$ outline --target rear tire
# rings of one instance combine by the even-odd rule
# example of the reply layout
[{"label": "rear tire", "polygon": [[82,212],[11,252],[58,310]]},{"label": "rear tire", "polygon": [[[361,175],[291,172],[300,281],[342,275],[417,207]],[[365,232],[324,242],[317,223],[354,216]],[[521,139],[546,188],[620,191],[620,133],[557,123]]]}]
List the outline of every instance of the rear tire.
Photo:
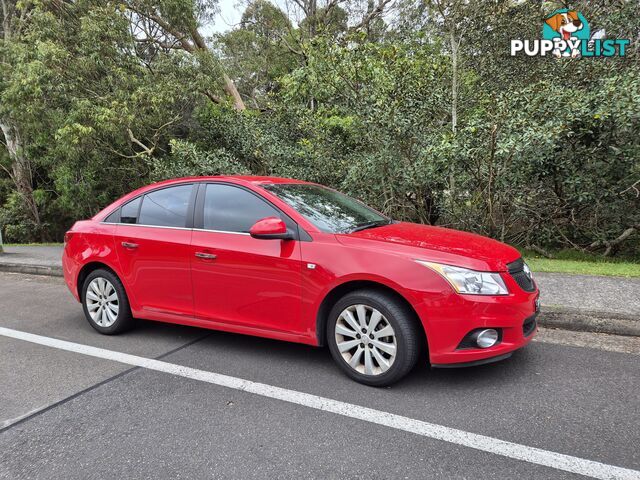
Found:
[{"label": "rear tire", "polygon": [[362,384],[379,387],[388,386],[398,381],[408,374],[416,364],[421,350],[422,336],[414,314],[408,307],[391,294],[381,291],[369,289],[351,292],[340,299],[331,310],[327,324],[326,338],[332,356],[337,364],[349,377]]},{"label": "rear tire", "polygon": [[103,334],[110,335],[117,334],[132,328],[134,324],[127,295],[121,282],[115,274],[105,269],[96,269],[87,276],[83,283],[81,296],[84,313],[89,323],[94,329]]}]

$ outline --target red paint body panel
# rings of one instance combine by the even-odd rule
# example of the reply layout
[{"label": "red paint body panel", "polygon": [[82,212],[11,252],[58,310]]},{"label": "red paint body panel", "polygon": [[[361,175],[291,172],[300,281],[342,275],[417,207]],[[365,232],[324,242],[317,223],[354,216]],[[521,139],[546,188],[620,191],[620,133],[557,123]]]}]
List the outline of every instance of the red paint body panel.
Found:
[{"label": "red paint body panel", "polygon": [[[370,240],[392,244],[387,247],[392,248],[398,245],[428,250],[431,260],[483,271],[506,271],[506,264],[520,258],[519,252],[514,248],[498,241],[472,233],[439,227],[401,222],[355,233],[349,235],[345,238],[354,243],[358,239]],[[417,250],[418,253],[425,250]]]},{"label": "red paint body panel", "polygon": [[[127,290],[133,315],[142,318],[152,317],[155,319],[157,315],[172,315],[194,317],[193,290],[190,267],[192,230],[182,229],[168,229],[134,225],[118,224],[114,233],[114,243],[118,256],[118,268],[116,272]],[[136,245],[136,248],[125,248],[122,243]]]},{"label": "red paint body panel", "polygon": [[[72,227],[63,255],[64,276],[71,291],[78,300],[77,283],[82,267],[102,263],[115,271],[125,286],[134,315],[138,317],[317,345],[321,342],[317,332],[318,312],[323,301],[334,288],[352,281],[374,282],[394,290],[412,306],[418,316],[426,334],[431,362],[437,364],[466,363],[501,355],[526,345],[534,335],[523,337],[522,323],[536,312],[535,301],[539,291],[524,292],[507,271],[507,264],[521,257],[517,250],[505,244],[474,234],[437,227],[405,223],[397,223],[349,234],[338,235],[323,233],[288,205],[260,186],[269,183],[308,183],[271,177],[194,177],[157,183],[137,190],[110,205],[90,220],[78,222]],[[290,217],[311,237],[311,241],[255,239],[246,234],[190,229],[177,229],[100,223],[116,208],[143,193],[173,184],[218,181],[235,184],[258,193]],[[499,272],[510,293],[502,296],[461,295],[439,274],[414,260],[424,260],[482,271]],[[502,328],[502,341],[492,348],[455,350],[468,331],[481,327]],[[215,255],[215,259],[197,258],[196,253]],[[138,245],[134,248],[124,248],[123,243]]]},{"label": "red paint body panel", "polygon": [[[297,335],[301,334],[301,268],[300,241],[260,240],[248,235],[194,230],[191,260],[192,275],[194,287],[195,318],[254,328],[265,329]],[[195,256],[196,251],[217,255],[215,260],[203,260]]]},{"label": "red paint body panel", "polygon": [[115,225],[102,224],[91,221],[80,221],[75,223],[71,230],[73,234],[63,250],[62,262],[65,281],[74,297],[79,301],[79,295],[77,281],[80,270],[85,266],[93,263],[104,264],[116,272],[119,266],[117,254],[113,237],[116,227]]}]

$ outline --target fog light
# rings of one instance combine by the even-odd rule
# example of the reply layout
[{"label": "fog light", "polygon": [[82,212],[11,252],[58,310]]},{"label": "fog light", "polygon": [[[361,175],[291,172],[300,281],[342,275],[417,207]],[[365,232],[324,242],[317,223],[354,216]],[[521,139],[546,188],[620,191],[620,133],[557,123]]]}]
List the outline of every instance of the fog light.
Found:
[{"label": "fog light", "polygon": [[488,348],[494,346],[497,342],[499,337],[498,332],[494,329],[486,329],[479,332],[476,337],[476,342],[479,348]]}]

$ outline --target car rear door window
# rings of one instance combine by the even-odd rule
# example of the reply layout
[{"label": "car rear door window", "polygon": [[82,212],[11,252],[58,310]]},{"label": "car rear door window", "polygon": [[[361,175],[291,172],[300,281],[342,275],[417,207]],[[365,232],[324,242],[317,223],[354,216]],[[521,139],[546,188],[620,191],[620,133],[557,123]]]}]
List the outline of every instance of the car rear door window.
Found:
[{"label": "car rear door window", "polygon": [[120,223],[136,224],[137,222],[140,204],[142,198],[140,197],[135,199],[122,206],[120,213]]},{"label": "car rear door window", "polygon": [[149,193],[144,195],[138,221],[139,224],[144,225],[174,227],[185,227],[186,225],[190,198],[193,186],[189,184],[166,188]]},{"label": "car rear door window", "polygon": [[268,217],[277,217],[282,218],[280,212],[268,203],[252,193],[242,188],[221,184],[207,184],[205,193],[204,204],[203,229],[230,232],[248,233],[251,227],[259,220]]}]

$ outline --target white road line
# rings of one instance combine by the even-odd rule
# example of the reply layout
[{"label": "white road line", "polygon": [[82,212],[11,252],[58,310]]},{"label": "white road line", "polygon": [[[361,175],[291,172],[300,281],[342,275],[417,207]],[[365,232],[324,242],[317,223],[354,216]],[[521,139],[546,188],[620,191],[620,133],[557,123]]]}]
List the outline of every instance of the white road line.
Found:
[{"label": "white road line", "polygon": [[523,445],[377,410],[310,394],[207,371],[147,358],[28,333],[16,330],[0,327],[0,335],[37,344],[170,374],[255,394],[392,428],[510,458],[603,480],[631,479],[640,480],[640,471],[633,470]]}]

